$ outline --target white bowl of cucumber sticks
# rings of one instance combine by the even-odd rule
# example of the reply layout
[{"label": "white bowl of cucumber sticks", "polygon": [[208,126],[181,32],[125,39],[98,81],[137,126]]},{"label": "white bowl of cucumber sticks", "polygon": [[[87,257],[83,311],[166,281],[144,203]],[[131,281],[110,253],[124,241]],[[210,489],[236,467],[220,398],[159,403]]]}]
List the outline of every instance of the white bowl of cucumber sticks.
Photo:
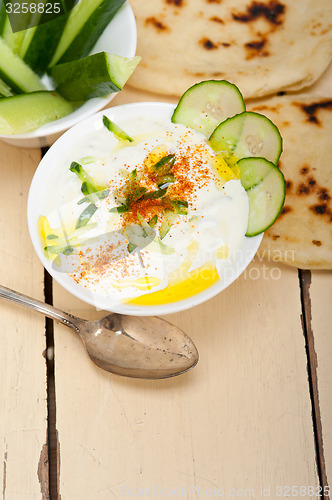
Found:
[{"label": "white bowl of cucumber sticks", "polygon": [[37,169],[30,188],[28,203],[28,225],[33,245],[42,263],[55,280],[75,296],[97,308],[132,315],[160,315],[184,310],[202,303],[218,294],[236,280],[252,260],[260,244],[264,230],[274,223],[283,206],[285,194],[285,181],[276,164],[282,151],[282,140],[276,126],[263,115],[247,112],[240,92],[234,85],[224,81],[207,81],[193,86],[183,95],[177,106],[166,103],[136,103],[113,107],[92,115],[66,132],[47,152]]},{"label": "white bowl of cucumber sticks", "polygon": [[[15,146],[26,147],[42,147],[49,146],[68,129],[80,121],[105,107],[123,86],[141,59],[135,56],[137,39],[136,24],[132,9],[127,0],[80,0],[70,13],[40,26],[26,30],[22,36],[21,45],[17,47],[18,33],[13,33],[4,22],[0,30],[0,139]],[[42,40],[43,50],[39,51],[38,39]],[[53,49],[50,40],[45,41],[45,37],[53,38]],[[47,52],[45,47],[49,47],[54,52]],[[12,46],[16,42],[15,55]],[[61,92],[49,92],[57,88]],[[107,85],[102,89],[105,79]],[[6,15],[0,12],[0,18]],[[46,57],[46,67],[43,60]],[[77,89],[79,98],[75,94]],[[57,36],[57,44],[54,43]]]}]

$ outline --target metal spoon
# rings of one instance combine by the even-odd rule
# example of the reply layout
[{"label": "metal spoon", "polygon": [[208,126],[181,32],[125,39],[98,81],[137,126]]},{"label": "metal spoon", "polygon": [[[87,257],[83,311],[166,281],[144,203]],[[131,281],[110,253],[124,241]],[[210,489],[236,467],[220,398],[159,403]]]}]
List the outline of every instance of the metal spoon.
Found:
[{"label": "metal spoon", "polygon": [[195,366],[198,360],[198,353],[194,344],[186,334],[176,327],[165,320],[155,317],[135,317],[114,313],[95,321],[90,321],[79,318],[40,301],[29,297],[0,285],[0,297],[10,300],[35,310],[72,328],[79,334],[91,359],[96,365],[105,370],[123,376],[150,379],[166,378],[183,373]]}]

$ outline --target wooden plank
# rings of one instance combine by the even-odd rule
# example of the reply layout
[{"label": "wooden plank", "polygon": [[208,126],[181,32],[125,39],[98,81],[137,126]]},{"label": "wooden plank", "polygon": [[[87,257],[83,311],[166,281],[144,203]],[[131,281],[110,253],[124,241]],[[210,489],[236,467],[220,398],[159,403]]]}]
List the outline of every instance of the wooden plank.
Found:
[{"label": "wooden plank", "polygon": [[[200,362],[193,371],[173,379],[152,382],[125,379],[105,373],[92,364],[75,333],[59,325],[55,327],[55,361],[57,420],[60,453],[59,490],[62,500],[76,498],[104,500],[112,497],[137,496],[144,490],[146,496],[154,497],[180,493],[183,498],[198,497],[216,488],[221,496],[222,490],[231,497],[235,489],[239,497],[246,489],[248,497],[253,491],[258,499],[263,496],[277,497],[277,486],[318,486],[304,335],[301,326],[301,306],[298,276],[296,269],[256,261],[232,286],[217,297],[194,309],[166,317],[192,336],[200,352]],[[83,317],[95,317],[101,313],[86,305],[55,284],[54,301],[56,305]],[[128,88],[112,101],[112,105],[136,101],[164,101],[166,97],[147,94]]]},{"label": "wooden plank", "polygon": [[317,395],[317,403],[319,406],[319,413],[321,430],[322,450],[322,467],[325,478],[325,483],[331,486],[332,482],[332,407],[331,398],[332,376],[331,368],[332,350],[331,301],[332,303],[332,274],[328,271],[312,271],[309,291],[311,303],[311,328],[313,336],[313,348],[316,359]]},{"label": "wooden plank", "polygon": [[[47,413],[46,391],[45,338],[44,318],[26,309],[1,299],[0,304],[1,317],[0,352],[0,482],[3,500],[27,500],[48,498]],[[0,262],[1,284],[43,300],[43,269],[36,256],[29,238],[26,220],[26,209],[28,189],[35,169],[40,159],[40,150],[18,149],[0,142],[1,197],[0,202]]]},{"label": "wooden plank", "polygon": [[[301,307],[297,270],[257,261],[229,288],[207,303],[190,310],[166,317],[192,336],[200,352],[200,362],[193,371],[173,379],[153,382],[125,379],[104,372],[91,363],[75,333],[62,326],[56,326],[55,341],[57,424],[60,446],[60,492],[62,500],[74,498],[102,500],[143,495],[152,497],[181,494],[183,498],[198,498],[214,490],[229,496],[245,496],[262,497],[261,487],[270,498],[277,498],[278,486],[318,486],[304,338],[300,322]],[[55,304],[84,317],[95,317],[98,313],[55,285],[54,294]]]}]

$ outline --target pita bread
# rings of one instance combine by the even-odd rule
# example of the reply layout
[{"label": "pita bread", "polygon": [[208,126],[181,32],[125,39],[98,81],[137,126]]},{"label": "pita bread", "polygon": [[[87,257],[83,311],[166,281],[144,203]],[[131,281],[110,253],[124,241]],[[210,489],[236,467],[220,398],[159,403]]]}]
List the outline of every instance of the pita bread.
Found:
[{"label": "pita bread", "polygon": [[275,223],[264,235],[259,251],[260,256],[304,269],[332,269],[332,142],[331,138],[332,122],[332,97],[328,98],[305,95],[284,95],[250,104],[246,108],[267,115],[277,125],[283,138],[283,151],[279,165],[286,179],[286,197],[283,210]]},{"label": "pita bread", "polygon": [[226,79],[237,85],[246,98],[262,96],[288,89],[300,89],[313,83],[324,71],[332,57],[332,0],[303,0],[300,3],[292,0],[192,0],[131,0],[137,23],[138,37],[137,53],[143,58],[130,80],[130,85],[143,90],[169,95],[180,96],[192,85],[200,81],[210,79]]}]

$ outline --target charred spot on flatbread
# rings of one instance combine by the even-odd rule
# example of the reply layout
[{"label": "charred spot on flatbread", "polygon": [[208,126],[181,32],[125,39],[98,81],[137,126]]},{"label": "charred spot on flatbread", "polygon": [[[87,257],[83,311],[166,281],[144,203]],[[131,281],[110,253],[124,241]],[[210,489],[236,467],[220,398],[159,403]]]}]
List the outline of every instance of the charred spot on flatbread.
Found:
[{"label": "charred spot on flatbread", "polygon": [[168,4],[173,5],[177,7],[183,7],[185,5],[185,1],[183,0],[165,0],[165,3]]},{"label": "charred spot on flatbread", "polygon": [[299,107],[304,113],[306,116],[306,120],[311,123],[313,123],[317,125],[321,125],[321,123],[317,115],[319,110],[322,109],[332,111],[332,101],[331,99],[327,99],[322,101],[322,100],[314,102],[309,104],[305,104],[297,102],[294,102],[294,105]]},{"label": "charred spot on flatbread", "polygon": [[281,25],[283,22],[283,16],[285,12],[285,5],[278,1],[270,0],[268,3],[253,1],[252,4],[247,7],[247,11],[244,13],[232,13],[232,18],[236,21],[244,23],[249,23],[259,18],[264,18],[270,23],[274,25]]},{"label": "charred spot on flatbread", "polygon": [[210,21],[221,24],[224,24],[224,21],[219,17],[217,16],[213,16],[209,18]]},{"label": "charred spot on flatbread", "polygon": [[205,37],[198,42],[203,46],[204,49],[209,50],[213,50],[218,48],[218,45],[213,42],[209,39]]},{"label": "charred spot on flatbread", "polygon": [[284,205],[281,212],[279,216],[280,217],[292,211],[292,210],[291,206],[285,205]]},{"label": "charred spot on flatbread", "polygon": [[247,54],[246,58],[248,59],[259,56],[260,57],[265,57],[269,56],[269,52],[266,50],[267,40],[267,39],[263,37],[259,40],[257,40],[245,43],[245,47],[247,50]]},{"label": "charred spot on flatbread", "polygon": [[301,195],[305,194],[309,194],[310,190],[309,186],[303,183],[300,183],[297,190],[297,194]]},{"label": "charred spot on flatbread", "polygon": [[289,192],[292,188],[293,186],[293,182],[289,180],[287,180],[286,183],[286,193],[287,191]]},{"label": "charred spot on flatbread", "polygon": [[319,197],[321,200],[328,201],[331,199],[331,196],[328,194],[327,189],[323,188],[319,193]]},{"label": "charred spot on flatbread", "polygon": [[281,104],[273,105],[273,106],[262,104],[258,105],[256,105],[251,108],[251,110],[256,112],[260,112],[264,114],[265,111],[271,111],[276,113],[280,110],[281,106]]},{"label": "charred spot on flatbread", "polygon": [[169,30],[168,26],[163,23],[163,22],[152,16],[145,19],[145,25],[148,26],[148,25],[153,26],[156,30],[160,32],[163,31],[167,31]]},{"label": "charred spot on flatbread", "polygon": [[[332,216],[332,206],[330,206],[331,196],[329,192],[328,188],[321,186],[314,177],[309,166],[305,165],[299,169],[299,173],[304,179],[297,184],[295,192],[299,196],[304,196],[313,195],[317,198],[317,203],[311,204],[309,208],[314,214],[319,216],[324,215]],[[286,191],[287,189],[287,183],[286,185]]]},{"label": "charred spot on flatbread", "polygon": [[317,199],[318,197],[317,203],[314,204],[309,206],[309,208],[315,215],[320,216],[318,217],[323,216],[327,218],[327,221],[332,223],[332,208],[330,202],[331,198],[327,191],[328,190],[324,188],[319,190],[317,194]]}]

